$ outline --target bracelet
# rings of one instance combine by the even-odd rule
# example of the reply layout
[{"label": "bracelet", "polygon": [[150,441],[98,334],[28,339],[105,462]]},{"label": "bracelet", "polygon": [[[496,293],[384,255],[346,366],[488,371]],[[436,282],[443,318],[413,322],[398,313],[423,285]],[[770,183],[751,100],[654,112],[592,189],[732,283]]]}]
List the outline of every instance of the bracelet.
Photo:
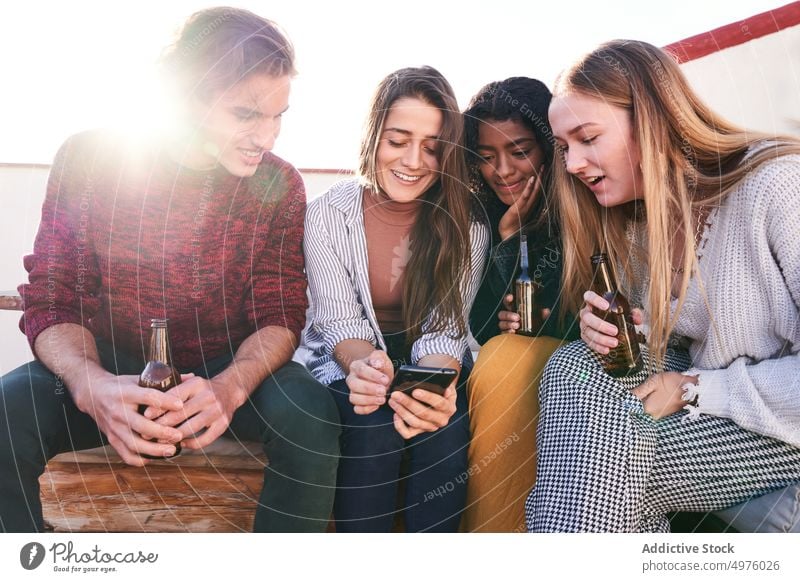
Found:
[{"label": "bracelet", "polygon": [[697,385],[691,382],[687,382],[682,385],[683,392],[682,399],[690,406],[696,407],[698,405],[699,395],[697,389]]}]

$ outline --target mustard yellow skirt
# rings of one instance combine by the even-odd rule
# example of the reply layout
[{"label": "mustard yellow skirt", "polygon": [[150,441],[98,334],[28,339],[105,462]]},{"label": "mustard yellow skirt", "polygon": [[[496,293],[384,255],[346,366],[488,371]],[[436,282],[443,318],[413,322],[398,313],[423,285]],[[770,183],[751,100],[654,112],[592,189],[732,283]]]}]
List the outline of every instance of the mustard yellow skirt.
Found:
[{"label": "mustard yellow skirt", "polygon": [[481,349],[468,383],[470,422],[472,435],[469,450],[467,493],[467,504],[461,523],[461,531],[498,532],[525,532],[524,503],[535,482],[536,470],[536,429],[539,411],[538,392],[542,371],[552,353],[562,345],[562,341],[548,337],[534,338],[516,335],[503,334],[488,341]]}]

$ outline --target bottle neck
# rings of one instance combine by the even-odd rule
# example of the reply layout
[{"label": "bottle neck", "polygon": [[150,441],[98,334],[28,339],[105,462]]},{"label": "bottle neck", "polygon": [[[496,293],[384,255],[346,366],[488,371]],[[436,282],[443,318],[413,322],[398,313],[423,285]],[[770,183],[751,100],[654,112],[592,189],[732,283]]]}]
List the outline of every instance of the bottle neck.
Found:
[{"label": "bottle neck", "polygon": [[617,289],[615,280],[607,262],[606,261],[602,261],[596,264],[595,284],[597,285],[597,289],[603,294],[616,292]]},{"label": "bottle neck", "polygon": [[528,252],[527,235],[522,234],[520,238],[520,274],[521,278],[526,278],[529,276],[528,273],[529,264],[528,259]]},{"label": "bottle neck", "polygon": [[149,356],[148,361],[157,361],[167,366],[171,366],[170,351],[166,327],[153,327],[152,331]]}]

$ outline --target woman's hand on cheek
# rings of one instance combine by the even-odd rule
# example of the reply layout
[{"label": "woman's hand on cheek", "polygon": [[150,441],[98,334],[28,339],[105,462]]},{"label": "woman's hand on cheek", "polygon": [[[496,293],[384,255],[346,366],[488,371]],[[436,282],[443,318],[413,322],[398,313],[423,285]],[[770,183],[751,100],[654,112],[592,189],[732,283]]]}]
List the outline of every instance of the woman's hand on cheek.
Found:
[{"label": "woman's hand on cheek", "polygon": [[498,225],[498,230],[502,240],[506,240],[510,238],[520,231],[521,227],[528,222],[529,215],[539,195],[541,188],[541,177],[545,166],[541,166],[537,174],[529,178],[523,190],[520,195],[503,215]]}]

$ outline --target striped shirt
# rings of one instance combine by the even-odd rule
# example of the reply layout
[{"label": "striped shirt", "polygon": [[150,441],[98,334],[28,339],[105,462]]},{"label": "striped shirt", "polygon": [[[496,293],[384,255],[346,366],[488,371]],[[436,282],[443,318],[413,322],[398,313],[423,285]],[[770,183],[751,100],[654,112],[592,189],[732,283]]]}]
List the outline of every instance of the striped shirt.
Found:
[{"label": "striped shirt", "polygon": [[[368,277],[367,244],[363,217],[363,187],[355,180],[346,180],[338,183],[322,196],[309,204],[306,215],[304,246],[311,304],[308,314],[309,323],[304,334],[304,344],[312,353],[308,366],[315,377],[325,385],[345,377],[345,373],[333,357],[334,346],[346,339],[362,339],[383,350],[386,348],[373,306]],[[428,324],[423,325],[423,335],[412,345],[411,360],[416,364],[422,357],[434,354],[444,354],[460,361],[467,348],[467,336],[458,334],[455,321],[445,332],[427,333]],[[473,221],[470,228],[471,270],[460,282],[466,318],[480,283],[489,239],[488,229],[482,224]]]}]

